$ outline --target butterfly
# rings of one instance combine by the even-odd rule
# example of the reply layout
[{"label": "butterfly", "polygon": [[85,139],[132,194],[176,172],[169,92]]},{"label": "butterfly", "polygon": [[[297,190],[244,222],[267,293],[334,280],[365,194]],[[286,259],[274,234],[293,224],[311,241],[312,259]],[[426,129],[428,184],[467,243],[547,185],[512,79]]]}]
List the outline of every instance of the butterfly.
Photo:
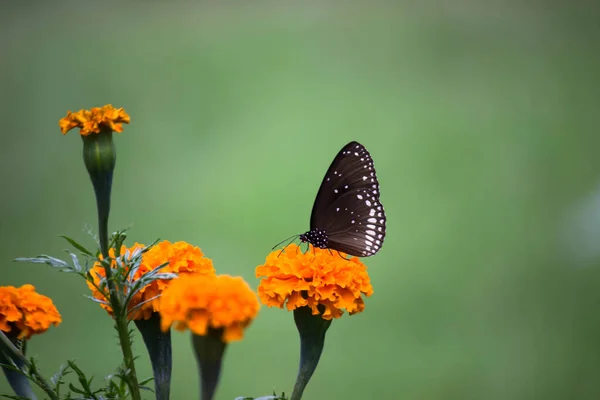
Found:
[{"label": "butterfly", "polygon": [[310,221],[310,230],[294,237],[298,237],[302,243],[309,243],[318,248],[335,250],[358,257],[366,257],[374,255],[381,249],[386,233],[386,215],[380,200],[379,184],[371,156],[365,147],[356,141],[352,141],[344,146],[337,154],[326,173],[317,194],[312,210]]}]

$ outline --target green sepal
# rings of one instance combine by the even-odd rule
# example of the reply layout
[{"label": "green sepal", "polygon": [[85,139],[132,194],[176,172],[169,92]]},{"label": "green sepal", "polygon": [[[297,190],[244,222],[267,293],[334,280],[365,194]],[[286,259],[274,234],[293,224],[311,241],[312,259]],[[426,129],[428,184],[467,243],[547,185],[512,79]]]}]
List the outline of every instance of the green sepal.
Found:
[{"label": "green sepal", "polygon": [[81,136],[83,141],[83,159],[95,192],[97,205],[98,219],[99,226],[98,230],[101,252],[104,257],[108,257],[108,221],[110,210],[110,205],[113,175],[116,162],[116,149],[112,139],[113,132],[109,129],[98,133],[85,136]]}]

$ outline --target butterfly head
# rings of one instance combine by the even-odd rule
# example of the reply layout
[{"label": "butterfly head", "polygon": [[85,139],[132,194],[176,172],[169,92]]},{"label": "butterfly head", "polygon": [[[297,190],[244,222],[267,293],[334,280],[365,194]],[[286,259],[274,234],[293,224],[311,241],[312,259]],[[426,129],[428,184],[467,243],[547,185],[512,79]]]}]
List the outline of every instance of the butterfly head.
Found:
[{"label": "butterfly head", "polygon": [[309,242],[309,240],[307,236],[309,232],[308,232],[301,234],[298,236],[299,240],[303,243],[305,243]]}]

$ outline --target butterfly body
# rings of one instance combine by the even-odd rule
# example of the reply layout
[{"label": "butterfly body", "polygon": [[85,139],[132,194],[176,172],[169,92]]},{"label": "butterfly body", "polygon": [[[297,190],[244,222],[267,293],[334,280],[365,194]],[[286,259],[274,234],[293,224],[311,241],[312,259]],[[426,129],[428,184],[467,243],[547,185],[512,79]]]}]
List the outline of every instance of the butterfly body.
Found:
[{"label": "butterfly body", "polygon": [[375,171],[372,158],[364,146],[354,141],[349,143],[340,150],[331,164],[321,184],[312,209],[310,224],[310,230],[298,236],[300,241],[309,243],[318,248],[335,250],[359,257],[371,256],[378,252],[382,245],[385,237],[386,219],[385,213],[380,201],[379,184]]},{"label": "butterfly body", "polygon": [[310,243],[315,247],[323,249],[327,248],[328,242],[326,231],[321,229],[316,228],[315,230],[308,231],[303,234],[299,235],[300,242],[306,243],[306,242]]}]

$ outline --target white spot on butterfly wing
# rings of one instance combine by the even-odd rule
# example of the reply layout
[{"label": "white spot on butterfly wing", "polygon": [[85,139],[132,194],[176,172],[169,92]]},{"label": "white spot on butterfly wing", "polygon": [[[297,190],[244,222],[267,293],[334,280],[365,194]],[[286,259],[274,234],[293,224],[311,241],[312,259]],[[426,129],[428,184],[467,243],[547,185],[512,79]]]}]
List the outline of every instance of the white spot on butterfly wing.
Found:
[{"label": "white spot on butterfly wing", "polygon": [[363,196],[359,194],[358,193],[357,198],[360,200],[364,199],[363,198]]},{"label": "white spot on butterfly wing", "polygon": [[373,230],[366,230],[366,233],[369,235],[375,236],[376,234],[377,233]]},{"label": "white spot on butterfly wing", "polygon": [[367,221],[371,223],[377,223],[377,219],[375,218],[368,218],[368,219]]}]

